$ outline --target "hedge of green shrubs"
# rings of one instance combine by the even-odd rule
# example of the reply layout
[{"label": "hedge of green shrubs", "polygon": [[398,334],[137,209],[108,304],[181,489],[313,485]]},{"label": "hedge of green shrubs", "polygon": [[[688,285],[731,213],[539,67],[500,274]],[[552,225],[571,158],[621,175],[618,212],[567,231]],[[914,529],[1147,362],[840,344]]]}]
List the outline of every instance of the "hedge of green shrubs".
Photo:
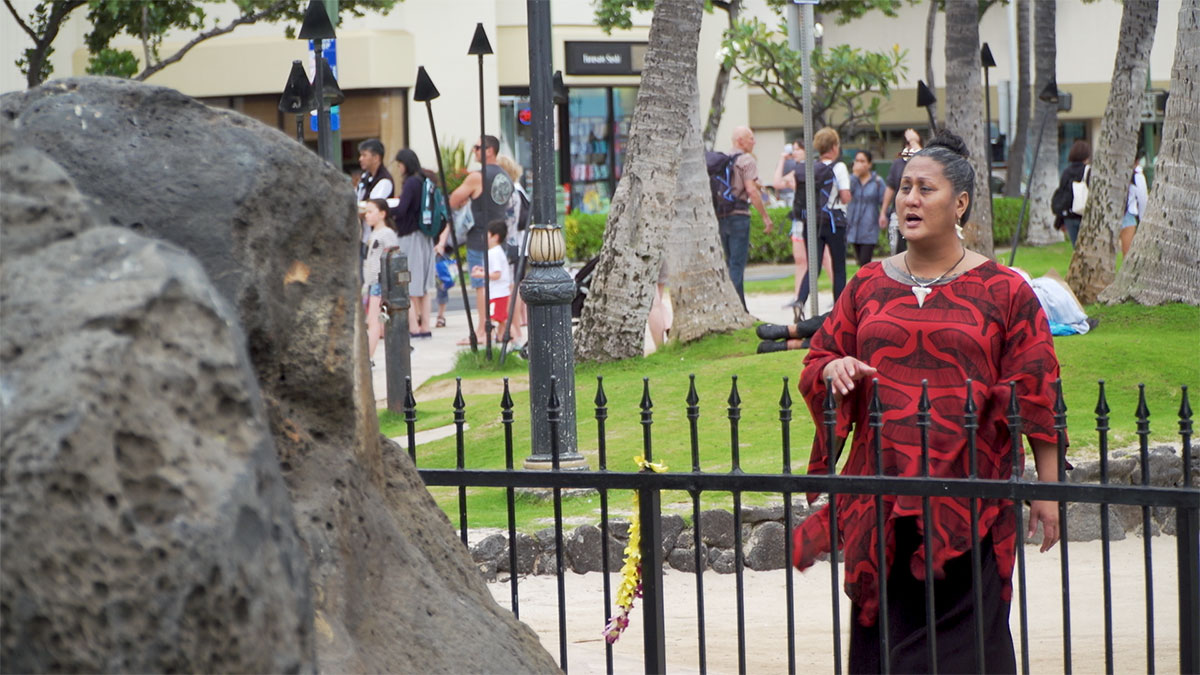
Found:
[{"label": "hedge of green shrubs", "polygon": [[[752,209],[751,217],[749,263],[792,263],[792,251],[790,237],[791,222],[788,208],[768,209],[775,227],[770,234],[763,233],[760,215]],[[573,213],[565,217],[564,230],[568,256],[571,260],[582,261],[588,260],[599,253],[607,217],[606,213],[589,214]],[[1021,198],[995,197],[993,201],[993,235],[996,247],[1009,246],[1021,207]],[[886,233],[881,232],[880,244],[876,250],[877,258],[887,252]]]}]

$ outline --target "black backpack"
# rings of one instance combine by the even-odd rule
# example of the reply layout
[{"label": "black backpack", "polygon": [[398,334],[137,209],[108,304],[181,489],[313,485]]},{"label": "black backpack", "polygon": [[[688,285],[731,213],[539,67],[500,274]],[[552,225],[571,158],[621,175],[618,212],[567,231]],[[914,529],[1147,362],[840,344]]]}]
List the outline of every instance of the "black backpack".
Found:
[{"label": "black backpack", "polygon": [[740,153],[727,154],[717,151],[706,151],[707,172],[710,180],[710,188],[715,212],[718,219],[727,216],[737,210],[748,209],[749,205],[747,200],[737,198],[734,193],[732,185],[733,179],[734,165]]},{"label": "black backpack", "polygon": [[[827,164],[819,160],[814,163],[814,176],[815,194],[818,211],[818,227],[830,227],[836,232],[838,223],[843,216],[842,210],[832,208],[837,202],[838,191],[833,163]],[[804,165],[800,164],[794,172],[796,184],[792,213],[793,219],[808,222],[805,183],[806,185]]]},{"label": "black backpack", "polygon": [[1054,192],[1051,199],[1051,208],[1055,217],[1062,217],[1073,214],[1070,213],[1073,199],[1073,193],[1070,182],[1063,182]]}]

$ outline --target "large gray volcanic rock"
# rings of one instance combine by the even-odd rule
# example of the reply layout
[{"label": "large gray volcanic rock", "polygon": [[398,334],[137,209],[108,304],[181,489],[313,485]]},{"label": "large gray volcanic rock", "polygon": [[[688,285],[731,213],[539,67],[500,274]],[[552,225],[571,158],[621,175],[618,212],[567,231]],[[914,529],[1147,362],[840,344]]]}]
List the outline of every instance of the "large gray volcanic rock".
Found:
[{"label": "large gray volcanic rock", "polygon": [[26,148],[0,154],[0,248],[5,254],[0,269],[0,412],[4,420],[0,444],[0,527],[4,550],[0,570],[0,659],[4,671],[281,672],[313,671],[316,665],[307,559],[298,535],[263,408],[235,318],[194,259],[179,248],[111,227],[94,228],[66,174],[40,152]]},{"label": "large gray volcanic rock", "polygon": [[329,671],[549,671],[556,667],[533,633],[492,600],[470,559],[404,453],[381,445],[370,387],[357,274],[358,227],[352,190],[346,177],[282,133],[236,113],[210,108],[169,89],[107,78],[79,78],[52,82],[33,90],[0,97],[0,114],[16,121],[18,137],[58,159],[103,220],[175,242],[196,255],[221,293],[234,305],[246,330],[250,358],[262,389],[277,450],[309,556],[320,668]]}]

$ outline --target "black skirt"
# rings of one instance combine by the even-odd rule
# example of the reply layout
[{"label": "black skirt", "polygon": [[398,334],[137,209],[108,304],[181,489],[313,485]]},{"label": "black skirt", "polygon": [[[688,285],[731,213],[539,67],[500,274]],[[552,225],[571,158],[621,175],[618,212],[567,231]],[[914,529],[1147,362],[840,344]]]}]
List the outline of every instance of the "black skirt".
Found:
[{"label": "black skirt", "polygon": [[[1009,622],[1010,604],[1002,599],[1003,587],[989,534],[980,541],[984,639],[984,667],[979,666],[976,649],[974,599],[970,552],[945,563],[943,579],[934,581],[937,660],[937,673],[1016,673],[1016,662]],[[911,557],[923,540],[918,532],[915,518],[907,517],[895,521],[895,558],[889,570],[886,606],[881,602],[881,612],[886,611],[889,619],[890,671],[896,673],[914,673],[931,672],[928,650],[928,636],[925,612],[925,582],[914,577],[910,569]],[[879,622],[867,628],[858,622],[861,607],[852,605],[848,668],[850,673],[882,673]]]}]

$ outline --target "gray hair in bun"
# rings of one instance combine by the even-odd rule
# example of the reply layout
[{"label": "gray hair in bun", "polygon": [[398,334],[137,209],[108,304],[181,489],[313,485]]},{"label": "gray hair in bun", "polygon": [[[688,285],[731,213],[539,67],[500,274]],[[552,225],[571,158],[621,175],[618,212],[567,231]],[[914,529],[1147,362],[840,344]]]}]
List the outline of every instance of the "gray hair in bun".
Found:
[{"label": "gray hair in bun", "polygon": [[941,165],[944,175],[951,183],[956,195],[965,191],[968,196],[968,203],[961,219],[963,223],[967,222],[973,203],[973,193],[975,181],[975,172],[968,160],[969,152],[965,143],[960,137],[950,131],[938,131],[923,149],[916,153],[915,157],[928,157]]}]

